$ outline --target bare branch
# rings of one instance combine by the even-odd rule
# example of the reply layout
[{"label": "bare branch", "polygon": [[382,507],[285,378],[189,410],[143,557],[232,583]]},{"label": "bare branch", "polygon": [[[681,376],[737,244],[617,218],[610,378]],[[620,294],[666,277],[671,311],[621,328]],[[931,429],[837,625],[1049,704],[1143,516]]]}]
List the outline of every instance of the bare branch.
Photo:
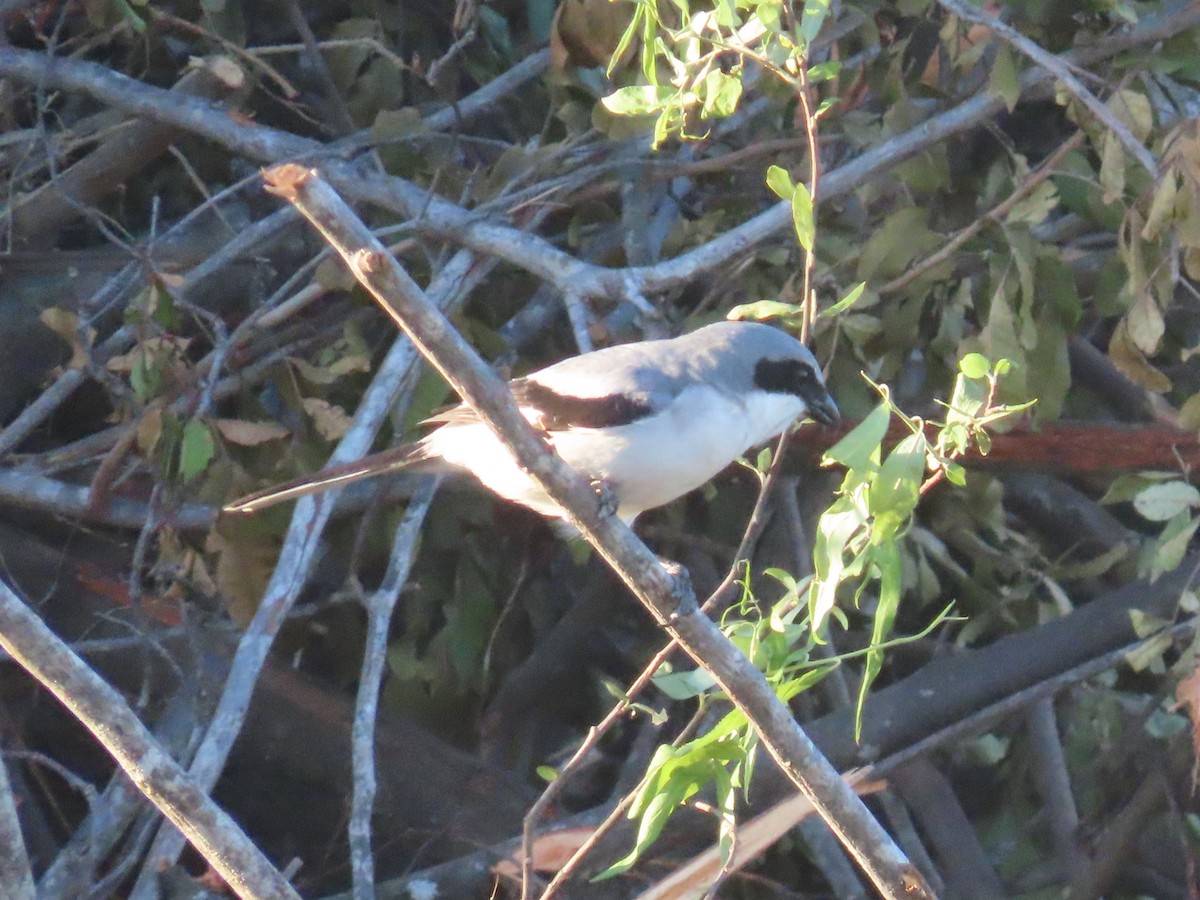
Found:
[{"label": "bare branch", "polygon": [[353,885],[357,900],[370,900],[375,896],[374,871],[371,832],[371,820],[376,790],[375,755],[375,726],[380,690],[385,669],[390,625],[396,601],[407,580],[416,551],[420,530],[437,489],[437,478],[424,478],[395,532],[388,567],[381,584],[365,601],[368,623],[352,731],[352,764],[354,771],[354,787],[350,820],[348,827]]},{"label": "bare branch", "polygon": [[12,791],[6,762],[0,758],[0,883],[4,896],[17,900],[34,900],[36,893],[30,862],[22,835],[17,813],[17,803]]},{"label": "bare branch", "polygon": [[72,652],[4,582],[0,580],[0,644],[87,727],[146,796],[174,823],[241,897],[299,899],[288,883],[236,825],[156,742],[121,696]]},{"label": "bare branch", "polygon": [[[582,262],[537,236],[475,216],[460,207],[402,179],[367,172],[353,162],[330,154],[338,148],[257,125],[245,124],[210,105],[140,83],[102,66],[76,60],[50,59],[43,54],[0,47],[0,75],[87,94],[131,114],[157,119],[219,142],[229,150],[263,162],[321,159],[323,175],[350,200],[377,205],[409,217],[421,217],[419,228],[426,233],[514,263],[554,285],[561,294],[571,290],[586,296],[620,296],[632,284],[642,293],[656,293],[689,282],[698,275],[718,269],[789,226],[791,209],[782,202],[717,238],[672,259],[650,266],[614,270]],[[1002,98],[981,94],[866,152],[848,164],[823,173],[822,190],[825,201],[837,197],[935,143],[988,119],[1003,108]],[[1200,7],[1190,4],[1175,12],[1145,19],[1138,26],[1063,55],[1060,60],[1067,66],[1089,65],[1129,49],[1161,40],[1200,23]],[[1023,76],[1022,93],[1043,88],[1057,76],[1039,68]]]}]

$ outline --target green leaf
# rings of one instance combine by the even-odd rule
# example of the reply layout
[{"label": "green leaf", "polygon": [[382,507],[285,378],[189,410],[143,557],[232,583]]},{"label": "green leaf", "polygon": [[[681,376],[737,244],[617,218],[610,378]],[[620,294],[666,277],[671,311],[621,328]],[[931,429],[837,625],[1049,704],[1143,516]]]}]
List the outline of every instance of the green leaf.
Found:
[{"label": "green leaf", "polygon": [[636,844],[629,854],[613,863],[610,867],[593,878],[593,882],[600,882],[624,873],[633,867],[641,856],[654,842],[682,799],[674,793],[663,793],[653,795],[648,809],[641,819]]},{"label": "green leaf", "polygon": [[815,239],[815,222],[812,199],[807,186],[802,183],[797,183],[791,199],[793,225],[798,241],[803,249],[808,252],[812,251]]},{"label": "green leaf", "polygon": [[870,510],[877,520],[871,536],[872,543],[880,544],[890,541],[894,536],[895,530],[902,527],[917,505],[922,477],[925,469],[925,446],[923,434],[913,434],[901,441],[884,460],[877,475],[872,482],[869,493]]},{"label": "green leaf", "polygon": [[851,569],[863,559],[857,556],[848,566],[845,558],[848,544],[866,522],[865,513],[845,497],[839,497],[821,517],[818,524],[813,553],[814,578],[809,593],[809,611],[814,634],[822,627],[825,618],[835,606],[837,586]]},{"label": "green leaf", "polygon": [[704,83],[704,97],[701,115],[705,118],[722,118],[730,116],[735,112],[742,93],[742,79],[735,75],[729,75],[718,69],[713,69],[706,75]]},{"label": "green leaf", "polygon": [[875,545],[872,560],[879,574],[879,594],[870,647],[866,656],[864,670],[855,709],[855,741],[859,741],[861,736],[863,711],[869,688],[882,669],[884,654],[881,646],[891,632],[899,606],[902,582],[902,566],[898,544],[892,542]]},{"label": "green leaf", "polygon": [[1187,509],[1200,506],[1200,490],[1181,480],[1151,485],[1143,489],[1133,499],[1134,508],[1141,516],[1149,521],[1160,522],[1168,521]]},{"label": "green leaf", "polygon": [[799,29],[801,37],[806,47],[815,40],[830,10],[830,0],[806,0],[801,16]]},{"label": "green leaf", "polygon": [[139,400],[146,402],[156,397],[162,387],[165,366],[157,355],[144,348],[140,348],[134,352],[130,372],[130,384],[135,394]]},{"label": "green leaf", "polygon": [[818,666],[805,672],[797,678],[788,681],[776,692],[782,701],[787,702],[814,686],[822,680],[837,667],[837,661],[831,660],[827,663]]},{"label": "green leaf", "polygon": [[[988,396],[988,385],[980,379],[967,375],[965,372],[957,377],[947,413],[946,422],[948,426],[961,425],[970,430],[974,430],[975,417],[982,412]],[[986,358],[981,357],[986,367]]]},{"label": "green leaf", "polygon": [[1172,571],[1180,565],[1186,553],[1192,537],[1200,524],[1200,518],[1192,518],[1187,511],[1182,511],[1167,525],[1157,539],[1149,545],[1139,567],[1144,576],[1153,581],[1166,572]]},{"label": "green leaf", "polygon": [[1149,485],[1173,479],[1176,476],[1166,473],[1142,472],[1123,474],[1114,479],[1106,493],[1100,499],[1100,504],[1109,504],[1125,502],[1130,502]]},{"label": "green leaf", "polygon": [[[650,17],[647,15],[646,8],[639,4],[635,9],[628,26],[622,34],[615,48],[606,68],[606,75],[611,77],[616,66],[628,49],[638,32],[639,26],[645,28],[646,22]],[[645,70],[645,54],[643,48],[643,67]],[[653,35],[653,23],[649,22],[650,30]],[[653,54],[651,50],[651,59],[653,59]],[[650,66],[651,72],[654,66]]]},{"label": "green leaf", "polygon": [[763,473],[767,472],[771,464],[773,456],[773,447],[769,445],[761,449],[756,458],[755,463],[755,467],[758,472]]},{"label": "green leaf", "polygon": [[178,331],[182,326],[182,321],[173,294],[158,284],[152,284],[147,295],[147,300],[150,317],[167,331]]},{"label": "green leaf", "polygon": [[655,676],[653,680],[654,684],[670,698],[676,700],[683,700],[692,698],[709,691],[715,684],[713,677],[705,670],[701,668]]},{"label": "green leaf", "polygon": [[1133,134],[1137,141],[1144,142],[1150,137],[1154,124],[1153,107],[1144,93],[1128,88],[1123,88],[1113,93],[1106,102],[1106,106],[1115,114],[1116,118],[1124,123]]},{"label": "green leaf", "polygon": [[1147,289],[1139,292],[1126,316],[1126,326],[1130,338],[1140,351],[1147,356],[1152,356],[1158,353],[1165,330],[1165,320],[1151,291]]},{"label": "green leaf", "polygon": [[751,320],[762,321],[774,319],[782,319],[797,318],[803,313],[800,305],[771,300],[762,300],[736,306],[727,313],[727,318],[733,320]]},{"label": "green leaf", "polygon": [[834,316],[852,307],[858,300],[862,294],[866,286],[866,282],[860,282],[856,287],[852,288],[850,292],[844,297],[832,306],[820,313],[820,317]]},{"label": "green leaf", "polygon": [[810,66],[808,70],[808,76],[810,84],[818,84],[836,77],[840,72],[842,68],[842,62],[835,60],[831,60]]},{"label": "green leaf", "polygon": [[1168,170],[1163,176],[1156,190],[1141,233],[1143,240],[1153,241],[1170,225],[1175,215],[1176,199],[1178,192],[1178,176],[1174,170]]},{"label": "green leaf", "polygon": [[652,85],[633,85],[621,88],[601,100],[603,106],[610,112],[616,115],[637,116],[658,113],[674,95],[674,89]]},{"label": "green leaf", "polygon": [[1129,544],[1123,543],[1114,546],[1095,557],[1078,563],[1060,564],[1057,568],[1057,573],[1060,578],[1070,580],[1091,579],[1098,578],[1124,559],[1130,554],[1131,548]]},{"label": "green leaf", "polygon": [[772,165],[767,169],[766,182],[769,188],[782,200],[791,201],[796,186],[787,170],[777,165]]},{"label": "green leaf", "polygon": [[1020,81],[1012,53],[1007,44],[999,43],[989,79],[988,90],[1002,97],[1009,113],[1013,111],[1019,100],[1021,92]]},{"label": "green leaf", "polygon": [[981,379],[987,376],[990,368],[990,364],[986,357],[978,353],[968,353],[959,362],[960,371],[968,378],[975,379]]},{"label": "green leaf", "polygon": [[879,448],[887,432],[891,414],[887,404],[880,404],[851,431],[824,454],[823,465],[837,463],[849,469],[862,469],[878,458]]},{"label": "green leaf", "polygon": [[902,272],[935,240],[940,245],[942,238],[931,234],[928,228],[929,210],[919,206],[901,208],[887,217],[883,222],[872,229],[870,237],[859,253],[855,278],[859,280],[870,282],[878,276],[890,278]]},{"label": "green leaf", "polygon": [[191,481],[205,470],[214,456],[215,447],[212,434],[207,425],[196,419],[191,419],[184,427],[180,449],[180,473],[185,483]]},{"label": "green leaf", "polygon": [[1122,196],[1125,188],[1125,154],[1119,139],[1110,132],[1105,132],[1101,140],[1101,166],[1099,174],[1100,185],[1105,189],[1101,201],[1106,205],[1110,204]]},{"label": "green leaf", "polygon": [[814,117],[819,119],[822,115],[830,109],[839,104],[840,98],[831,96],[823,99],[818,106],[816,112],[814,113]]}]

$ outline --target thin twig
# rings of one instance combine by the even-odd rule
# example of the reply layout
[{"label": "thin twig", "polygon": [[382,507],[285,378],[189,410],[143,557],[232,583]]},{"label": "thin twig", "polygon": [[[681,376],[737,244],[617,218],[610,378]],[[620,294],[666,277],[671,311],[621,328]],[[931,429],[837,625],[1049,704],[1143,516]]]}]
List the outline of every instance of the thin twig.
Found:
[{"label": "thin twig", "polygon": [[[0,888],[5,896],[17,900],[35,900],[36,890],[29,858],[22,835],[17,810],[17,801],[12,790],[6,761],[0,757]],[[12,754],[5,753],[6,758]]]},{"label": "thin twig", "polygon": [[299,91],[277,70],[263,61],[258,56],[226,38],[195,23],[174,15],[160,8],[147,6],[146,9],[156,21],[164,25],[217,43],[227,52],[247,63],[250,67],[258,70],[277,85],[285,97],[290,100],[299,96]]},{"label": "thin twig", "polygon": [[[336,499],[336,492],[322,497],[305,497],[297,503],[278,561],[258,609],[239,642],[217,710],[188,772],[201,784],[210,789],[219,776],[243,722],[255,686],[275,636],[305,582]],[[335,463],[359,458],[367,451],[420,358],[409,341],[398,338],[385,358],[356,411],[354,424],[335,450],[330,460]],[[459,251],[436,276],[428,292],[435,302],[448,309],[455,309],[474,286],[492,270],[491,262],[478,263],[472,253]],[[156,838],[131,897],[152,897],[158,868],[172,864],[184,846],[180,834],[166,828]]]},{"label": "thin twig", "polygon": [[[882,778],[897,766],[945,746],[965,736],[993,730],[998,722],[1019,712],[1041,699],[1052,697],[1073,685],[1094,677],[1119,665],[1149,642],[1157,642],[1162,637],[1157,634],[1148,638],[1133,640],[1116,647],[1107,647],[1095,656],[1081,659],[1077,664],[1031,682],[1024,682],[1009,693],[999,696],[989,693],[979,696],[977,704],[967,704],[971,712],[901,746],[892,745],[889,754],[861,772],[863,778]],[[415,873],[413,879],[438,883],[437,870],[464,865],[479,868],[487,867],[499,856],[503,857],[518,851],[520,838],[512,838],[504,844],[425,872]],[[988,668],[999,663],[1026,660],[1024,654],[1012,642],[1000,658],[983,662],[973,655],[968,665]],[[1167,634],[1172,641],[1187,640],[1196,632],[1197,620],[1193,617],[1168,629]],[[562,828],[595,827],[595,811],[590,811],[553,826],[551,832]],[[841,742],[852,745],[852,716],[834,712],[823,720],[840,719],[840,724],[835,730],[842,735]],[[903,683],[887,690],[908,690],[913,699],[930,696],[928,681],[906,687]],[[844,765],[852,767],[859,756],[842,751],[840,757]],[[1180,583],[1177,579],[1166,593],[1177,598]],[[1027,633],[1008,639],[1019,643],[1032,635]],[[347,900],[345,894],[329,900]],[[397,896],[402,887],[392,891]]]},{"label": "thin twig", "polygon": [[[648,686],[653,677],[680,647],[672,638],[644,667],[626,689],[625,694],[596,726],[591,728],[582,742],[525,816],[523,823],[522,850],[522,877],[523,893],[527,894],[531,883],[533,838],[542,816],[573,774],[579,769],[602,738],[632,708],[633,702]],[[762,480],[753,510],[725,576],[700,608],[709,615],[718,615],[731,603],[729,594],[737,584],[769,519],[768,505],[782,476],[782,466],[788,435],[786,431],[776,442],[771,464]],[[569,880],[608,830],[614,825],[632,802],[637,788],[627,793],[616,809],[572,855],[556,874],[542,895],[542,900],[547,900]]]},{"label": "thin twig", "polygon": [[1081,845],[1078,830],[1080,819],[1074,798],[1064,750],[1059,736],[1053,698],[1045,698],[1032,705],[1027,716],[1027,725],[1034,777],[1050,824],[1051,837],[1056,851],[1071,881],[1083,878],[1088,870],[1087,858]]},{"label": "thin twig", "polygon": [[[465,245],[483,254],[502,258],[552,283],[561,292],[572,289],[589,296],[624,296],[630,284],[640,293],[654,293],[680,286],[745,254],[754,245],[773,236],[790,225],[790,205],[781,203],[693,250],[651,266],[616,270],[581,262],[546,241],[508,226],[485,220],[404,180],[364,171],[351,160],[327,157],[332,148],[261,125],[241,123],[220,109],[186,98],[176,97],[100,66],[78,60],[50,59],[35,52],[0,47],[0,75],[80,92],[133,114],[157,118],[219,142],[229,150],[265,162],[322,158],[325,176],[350,199],[374,204],[412,218],[424,209],[423,232]],[[933,144],[973,126],[1000,111],[1005,102],[999,97],[982,93],[863,153],[852,162],[823,174],[823,196],[826,201],[842,195]],[[1137,26],[1062,55],[1064,65],[1089,65],[1143,44],[1162,40],[1200,23],[1200,7],[1192,3],[1176,11],[1143,19]],[[1055,76],[1038,68],[1021,78],[1022,93],[1043,87]]]},{"label": "thin twig", "polygon": [[[79,369],[69,369],[0,432],[0,456],[12,452],[41,426],[87,379],[86,373]],[[105,306],[112,299],[125,294],[141,275],[139,263],[135,261],[126,265],[83,305],[84,309],[97,310]],[[214,195],[175,224],[159,241],[168,236],[181,234],[201,216],[217,208],[219,203],[232,197],[259,178],[256,174],[240,180]],[[136,336],[136,329],[126,324],[108,337],[93,353],[94,359],[101,363],[126,351],[132,344]],[[213,274],[210,266],[204,274]],[[277,226],[285,220],[276,220]],[[234,257],[224,257],[231,261]]]},{"label": "thin twig", "polygon": [[352,761],[354,789],[348,829],[354,900],[372,900],[375,896],[375,873],[371,833],[371,821],[376,791],[375,750],[375,724],[382,680],[386,667],[386,657],[391,619],[397,599],[407,580],[415,554],[420,530],[437,489],[438,479],[430,477],[424,479],[412,498],[401,522],[395,532],[387,569],[380,586],[365,599],[368,623],[352,730]]},{"label": "thin twig", "polygon": [[303,41],[305,54],[311,67],[317,74],[325,93],[325,98],[336,120],[335,132],[343,136],[355,132],[355,124],[346,104],[345,100],[333,76],[325,57],[317,47],[317,40],[297,0],[290,0],[288,7],[289,17],[294,28]]},{"label": "thin twig", "polygon": [[1083,144],[1084,132],[1076,132],[1045,159],[1012,191],[1008,197],[958,232],[938,250],[911,266],[906,272],[876,289],[882,297],[899,291],[935,267],[949,260],[960,247],[975,236],[989,223],[1002,223],[1005,216],[1038,186],[1057,173],[1057,168],[1064,158]]}]

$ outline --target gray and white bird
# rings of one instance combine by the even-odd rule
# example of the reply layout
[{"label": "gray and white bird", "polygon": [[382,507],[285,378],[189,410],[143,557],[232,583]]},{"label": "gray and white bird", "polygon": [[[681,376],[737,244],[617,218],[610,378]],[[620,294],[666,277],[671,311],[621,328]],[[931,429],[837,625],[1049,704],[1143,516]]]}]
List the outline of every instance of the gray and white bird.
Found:
[{"label": "gray and white bird", "polygon": [[[509,383],[520,411],[569,465],[605,489],[621,519],[630,524],[642,512],[666,504],[705,483],[749,449],[772,439],[805,414],[825,425],[837,424],[840,415],[813,354],[794,337],[765,324],[724,320],[673,339],[644,341],[605,348],[570,358]],[[495,494],[552,518],[566,518],[561,508],[524,473],[503,445],[469,407],[460,405],[425,421],[438,427],[419,441],[250,495],[226,506],[224,511],[250,513],[278,502],[404,468],[467,470]]]}]

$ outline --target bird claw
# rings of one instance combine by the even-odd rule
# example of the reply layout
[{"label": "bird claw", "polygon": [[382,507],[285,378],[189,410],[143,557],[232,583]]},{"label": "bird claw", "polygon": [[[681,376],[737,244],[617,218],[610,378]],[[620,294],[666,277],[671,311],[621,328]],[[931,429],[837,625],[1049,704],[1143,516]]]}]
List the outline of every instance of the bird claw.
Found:
[{"label": "bird claw", "polygon": [[598,511],[601,516],[606,518],[616,515],[619,507],[619,502],[613,485],[607,479],[597,479],[590,482],[591,487],[597,495],[599,504]]}]

